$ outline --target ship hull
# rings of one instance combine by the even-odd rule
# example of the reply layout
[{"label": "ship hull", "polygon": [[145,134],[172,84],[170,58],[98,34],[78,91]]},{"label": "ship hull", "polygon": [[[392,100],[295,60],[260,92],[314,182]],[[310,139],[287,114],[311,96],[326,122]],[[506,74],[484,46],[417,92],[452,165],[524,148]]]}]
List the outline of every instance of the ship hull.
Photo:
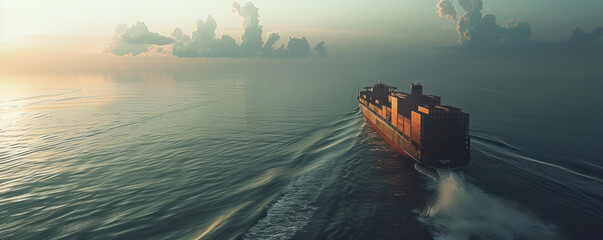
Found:
[{"label": "ship hull", "polygon": [[376,130],[383,139],[393,148],[400,153],[406,156],[411,158],[420,163],[420,153],[419,149],[414,146],[410,140],[400,134],[387,123],[372,111],[365,107],[364,105],[360,104],[365,119],[369,125]]}]

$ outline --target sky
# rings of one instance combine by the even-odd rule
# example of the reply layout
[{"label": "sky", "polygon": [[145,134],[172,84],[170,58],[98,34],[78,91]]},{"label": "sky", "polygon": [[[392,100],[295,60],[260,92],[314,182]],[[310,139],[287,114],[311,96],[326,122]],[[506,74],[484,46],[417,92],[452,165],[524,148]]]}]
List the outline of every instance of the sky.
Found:
[{"label": "sky", "polygon": [[[159,54],[142,53],[111,44],[121,40],[116,32],[118,26],[130,27],[141,21],[151,34],[171,38],[175,28],[180,28],[184,34],[193,39],[192,32],[197,30],[197,20],[207,21],[210,14],[217,26],[215,32],[218,43],[210,43],[188,44],[183,40],[174,40],[182,44],[180,55],[190,57],[232,57],[251,56],[242,53],[222,53],[230,46],[238,47],[243,41],[245,17],[233,9],[231,0],[200,0],[192,1],[178,0],[155,2],[136,0],[105,0],[101,1],[57,0],[0,0],[0,52],[4,61],[40,58],[59,55],[65,58],[72,55],[89,58],[99,55],[132,55],[152,57]],[[320,55],[314,47],[323,40],[326,52],[330,57],[398,54],[429,50],[439,46],[448,46],[458,44],[457,19],[465,12],[460,3],[482,0],[454,0],[450,2],[455,8],[458,16],[452,21],[437,15],[436,6],[440,0],[373,0],[369,1],[333,0],[253,0],[253,4],[257,9],[262,44],[267,41],[270,33],[278,32],[280,37],[274,45],[273,57],[307,56],[306,52],[295,55],[297,50],[288,48],[288,38],[302,39],[298,43],[304,45],[303,38],[307,39],[311,56]],[[528,39],[532,41],[565,41],[576,27],[581,27],[586,32],[591,32],[598,26],[603,26],[603,1],[595,0],[566,1],[560,0],[508,0],[504,1],[484,0],[480,13],[496,15],[496,23],[504,28],[506,22],[512,18],[529,24],[530,32]],[[158,52],[163,51],[170,55],[172,45],[151,45],[148,51]],[[197,53],[207,45],[222,44],[221,52]],[[237,45],[228,45],[229,39],[219,39],[224,34],[230,35]],[[284,45],[284,51],[277,51],[280,45]],[[243,8],[247,2],[238,1]],[[308,51],[302,46],[300,51]]]}]

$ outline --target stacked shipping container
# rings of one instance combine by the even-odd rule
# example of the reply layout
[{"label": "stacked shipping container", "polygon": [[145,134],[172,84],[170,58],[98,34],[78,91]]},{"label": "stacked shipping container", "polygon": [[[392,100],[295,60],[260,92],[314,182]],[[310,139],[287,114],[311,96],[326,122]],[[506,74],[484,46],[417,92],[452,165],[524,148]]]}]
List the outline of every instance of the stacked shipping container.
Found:
[{"label": "stacked shipping container", "polygon": [[[360,103],[372,111],[374,116],[380,118],[389,125],[393,134],[400,136],[389,139],[399,139],[397,146],[417,154],[414,159],[421,159],[422,163],[437,165],[436,162],[445,167],[467,165],[469,153],[469,141],[468,130],[469,116],[457,108],[440,105],[440,97],[422,94],[422,86],[412,84],[411,93],[394,92],[395,88],[382,84],[377,84],[372,87],[367,88],[359,95]],[[452,166],[449,162],[455,162]]]},{"label": "stacked shipping container", "polygon": [[423,144],[425,140],[442,139],[459,139],[468,134],[468,114],[462,113],[460,109],[448,106],[441,106],[439,97],[431,95],[422,95],[422,87],[416,88],[418,85],[413,85],[413,91],[409,94],[400,92],[386,91],[374,87],[368,88],[363,93],[360,102],[366,106],[391,125],[403,135],[417,144]]}]

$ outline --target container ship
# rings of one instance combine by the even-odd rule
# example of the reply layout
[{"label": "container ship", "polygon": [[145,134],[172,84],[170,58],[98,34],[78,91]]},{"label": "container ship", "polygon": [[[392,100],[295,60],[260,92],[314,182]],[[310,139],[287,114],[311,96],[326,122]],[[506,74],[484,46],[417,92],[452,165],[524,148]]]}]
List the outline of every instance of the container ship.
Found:
[{"label": "container ship", "polygon": [[413,159],[422,165],[430,168],[443,169],[463,167],[468,164],[470,156],[469,115],[457,108],[440,104],[440,97],[431,95],[423,95],[423,86],[419,84],[412,84],[410,94],[396,91],[396,87],[389,86],[383,83],[378,83],[366,88],[358,93],[359,104],[367,122],[397,151]]}]

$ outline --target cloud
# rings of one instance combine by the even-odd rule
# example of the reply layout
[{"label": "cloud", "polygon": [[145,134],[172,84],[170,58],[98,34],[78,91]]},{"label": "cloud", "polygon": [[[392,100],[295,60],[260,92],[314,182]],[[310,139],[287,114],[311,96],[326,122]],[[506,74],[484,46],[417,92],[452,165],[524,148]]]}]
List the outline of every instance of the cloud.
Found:
[{"label": "cloud", "polygon": [[121,40],[127,43],[136,44],[145,44],[164,45],[173,43],[174,39],[168,37],[162,36],[157,33],[153,32],[149,32],[148,28],[144,22],[138,22],[129,28],[125,30],[125,32],[120,35]]},{"label": "cloud", "polygon": [[243,18],[243,25],[244,33],[242,37],[242,41],[240,45],[242,52],[244,56],[254,57],[258,55],[262,48],[264,44],[262,38],[263,26],[259,25],[259,10],[252,2],[248,2],[242,7],[238,2],[234,1],[232,5],[233,10],[240,16]]},{"label": "cloud", "polygon": [[505,43],[515,43],[522,42],[528,40],[531,34],[531,29],[530,25],[518,19],[512,19],[507,21],[505,26],[502,30],[502,34],[503,36],[502,41]]},{"label": "cloud", "polygon": [[480,11],[483,6],[483,4],[481,0],[459,0],[459,3],[461,6],[465,11],[469,11],[471,9],[475,7],[479,7]]},{"label": "cloud", "polygon": [[[469,54],[478,55],[484,54],[501,56],[544,57],[558,56],[569,57],[603,57],[603,43],[600,38],[603,38],[603,27],[597,27],[592,33],[585,32],[580,28],[576,28],[568,39],[564,41],[555,42],[547,41],[529,41],[532,30],[529,24],[518,19],[512,19],[506,22],[504,26],[499,26],[496,22],[496,16],[491,14],[482,14],[483,3],[482,0],[459,0],[458,3],[465,12],[458,19],[456,31],[458,35],[459,46],[437,48],[445,54],[452,53],[455,51],[462,50]],[[451,13],[450,9],[455,9],[450,0],[442,0],[437,4],[438,12],[441,18],[451,19]]]},{"label": "cloud", "polygon": [[503,43],[516,43],[528,40],[531,34],[531,30],[530,25],[518,19],[513,19],[507,22],[506,26],[504,27],[499,26],[496,22],[496,16],[491,14],[482,15],[481,11],[483,7],[483,3],[482,0],[459,0],[459,3],[466,12],[458,19],[457,30],[460,44],[491,45],[497,45]]},{"label": "cloud", "polygon": [[160,35],[154,32],[150,32],[144,22],[138,22],[129,28],[128,29],[127,24],[118,24],[116,27],[114,36],[111,42],[106,46],[104,51],[107,53],[111,53],[120,56],[129,55],[136,56],[142,53],[148,52],[152,49],[151,45],[167,45],[175,42],[174,39]]},{"label": "cloud", "polygon": [[295,58],[299,58],[308,57],[311,55],[311,49],[307,39],[304,37],[300,38],[290,37],[287,45],[287,49],[289,54],[289,57]]},{"label": "cloud", "polygon": [[600,48],[603,44],[600,40],[603,36],[603,27],[599,26],[592,31],[594,32],[588,33],[584,32],[581,28],[578,27],[574,29],[571,36],[566,41],[569,45],[580,48],[589,48],[598,47]]},{"label": "cloud", "polygon": [[180,28],[176,28],[173,32],[172,37],[178,41],[172,45],[172,52],[174,56],[181,57],[195,58],[196,57],[239,57],[239,46],[233,38],[228,35],[224,35],[219,38],[216,38],[216,34],[217,22],[209,15],[206,20],[198,20],[196,29],[191,36],[185,35]]},{"label": "cloud", "polygon": [[[279,33],[275,32],[269,34],[265,43],[263,39],[263,27],[260,23],[259,10],[253,3],[248,2],[242,6],[236,1],[231,4],[233,13],[237,13],[242,19],[243,32],[241,43],[237,43],[235,39],[228,35],[217,36],[216,32],[217,26],[216,20],[210,16],[203,20],[198,20],[195,31],[188,35],[179,28],[174,29],[170,37],[166,37],[153,32],[149,32],[147,27],[143,22],[139,22],[128,29],[126,25],[119,25],[112,41],[106,48],[106,52],[121,56],[129,54],[136,56],[154,50],[162,53],[169,52],[163,48],[157,49],[153,46],[172,44],[172,51],[173,56],[190,58],[205,57],[213,58],[220,57],[237,58],[241,57],[252,58],[258,57],[267,58],[304,58],[312,55],[310,45],[306,37],[290,37],[286,45],[275,46],[280,39]],[[324,46],[324,42],[320,42],[315,49],[319,52],[319,56],[326,57],[327,50]]]},{"label": "cloud", "polygon": [[268,34],[268,38],[263,47],[260,56],[266,58],[284,58],[288,56],[288,51],[282,44],[279,48],[274,48],[274,44],[280,40],[280,34],[276,32]]},{"label": "cloud", "polygon": [[231,4],[233,12],[238,14],[242,19],[243,32],[241,44],[237,44],[235,40],[228,35],[224,35],[219,39],[215,38],[215,32],[217,25],[215,20],[210,17],[205,21],[199,21],[197,24],[197,31],[192,34],[192,37],[186,36],[178,27],[171,36],[178,40],[173,47],[173,54],[180,57],[243,57],[252,58],[256,57],[269,58],[300,58],[312,56],[311,49],[308,41],[306,37],[298,38],[290,37],[287,45],[275,46],[280,39],[279,33],[275,32],[269,34],[265,43],[263,39],[263,27],[260,23],[259,10],[253,3],[249,2],[242,6],[236,1]]},{"label": "cloud", "polygon": [[325,46],[324,47],[325,43],[323,40],[316,45],[314,49],[319,53],[319,57],[326,57],[328,53],[328,52]]},{"label": "cloud", "polygon": [[441,0],[437,5],[437,10],[436,12],[438,13],[440,17],[448,19],[452,21],[456,20],[457,14],[456,10],[451,0]]}]

